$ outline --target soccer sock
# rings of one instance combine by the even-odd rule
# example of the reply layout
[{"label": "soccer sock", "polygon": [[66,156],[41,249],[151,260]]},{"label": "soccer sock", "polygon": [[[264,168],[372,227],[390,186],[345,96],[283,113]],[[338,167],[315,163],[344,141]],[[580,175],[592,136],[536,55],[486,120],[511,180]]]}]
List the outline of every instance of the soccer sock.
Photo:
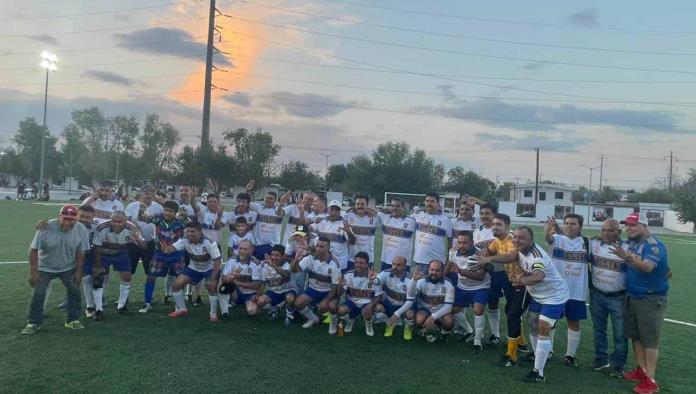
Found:
[{"label": "soccer sock", "polygon": [[85,298],[86,308],[94,308],[95,303],[94,299],[93,290],[93,275],[88,275],[83,278],[83,290]]},{"label": "soccer sock", "polygon": [[94,289],[93,292],[93,297],[95,305],[95,309],[98,311],[103,311],[103,295],[104,289],[102,288],[98,288],[100,289]]},{"label": "soccer sock", "polygon": [[230,305],[230,295],[228,294],[220,294],[218,297],[218,301],[220,306],[221,312],[221,313],[225,314],[229,313]]},{"label": "soccer sock", "polygon": [[454,315],[455,319],[456,325],[464,329],[467,334],[472,332],[473,330],[469,323],[468,323],[465,312],[466,309],[462,309],[462,310]]},{"label": "soccer sock", "polygon": [[120,284],[119,289],[119,296],[117,308],[120,309],[124,307],[127,301],[131,285],[131,282],[123,282],[123,280]]},{"label": "soccer sock", "polygon": [[544,377],[544,367],[548,357],[551,350],[551,340],[548,338],[538,338],[537,343],[535,354],[535,358],[534,367],[538,372],[540,376]]},{"label": "soccer sock", "polygon": [[475,335],[474,344],[479,345],[481,345],[481,342],[484,335],[485,321],[485,317],[482,315],[478,316],[474,316],[475,328]]},{"label": "soccer sock", "polygon": [[318,319],[318,318],[314,312],[313,312],[309,306],[308,306],[303,309],[299,311],[308,321],[313,321]]},{"label": "soccer sock", "polygon": [[385,322],[387,321],[387,317],[385,313],[379,312],[375,313],[374,312],[373,321],[376,323],[380,323]]},{"label": "soccer sock", "polygon": [[499,325],[500,321],[500,310],[498,309],[493,310],[489,309],[488,312],[488,319],[492,335],[496,337],[500,337]]},{"label": "soccer sock", "polygon": [[507,349],[506,355],[510,357],[513,361],[517,361],[517,353],[518,339],[516,338],[509,338],[508,336]]},{"label": "soccer sock", "polygon": [[580,343],[581,333],[580,331],[574,331],[568,328],[567,335],[567,350],[566,355],[570,356],[575,357],[576,352],[579,344]]},{"label": "soccer sock", "polygon": [[217,314],[218,302],[219,299],[217,295],[211,295],[209,296],[210,308],[210,312],[211,316]]},{"label": "soccer sock", "polygon": [[[338,315],[336,314],[330,314],[330,329],[334,328],[335,329],[337,325],[338,321]],[[353,320],[346,317],[344,320],[348,321],[349,320]]]},{"label": "soccer sock", "polygon": [[286,317],[291,318],[289,319],[294,319],[294,315],[295,309],[286,306]]},{"label": "soccer sock", "polygon": [[154,292],[156,283],[156,277],[152,276],[148,276],[145,286],[144,294],[145,304],[150,305],[152,302]]},{"label": "soccer sock", "polygon": [[550,345],[551,343],[550,349],[550,353],[553,353],[554,339],[555,333],[555,329],[551,329],[550,332],[549,336],[550,338]]},{"label": "soccer sock", "polygon": [[176,310],[180,311],[183,310],[187,310],[185,300],[184,292],[181,290],[177,292],[173,292],[173,296],[175,300],[176,306]]},{"label": "soccer sock", "polygon": [[531,347],[532,351],[535,351],[536,347],[537,347],[538,337],[535,335],[531,333],[529,334]]},{"label": "soccer sock", "polygon": [[524,330],[522,325],[521,324],[520,331],[520,336],[516,339],[518,339],[518,345],[523,346],[527,344],[526,339],[524,334]]},{"label": "soccer sock", "polygon": [[171,296],[172,294],[172,286],[175,280],[176,280],[176,276],[169,275],[166,277],[165,284],[165,296]]},{"label": "soccer sock", "polygon": [[414,320],[412,319],[408,319],[404,318],[404,321],[407,327],[412,328],[413,328],[414,324]]},{"label": "soccer sock", "polygon": [[186,290],[185,291],[187,296],[192,295],[192,288],[191,284],[187,284],[186,286]]}]

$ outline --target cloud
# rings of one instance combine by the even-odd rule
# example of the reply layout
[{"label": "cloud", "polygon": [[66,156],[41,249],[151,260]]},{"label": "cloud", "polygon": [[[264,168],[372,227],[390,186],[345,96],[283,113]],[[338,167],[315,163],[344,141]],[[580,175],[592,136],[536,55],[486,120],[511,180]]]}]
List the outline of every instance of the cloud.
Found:
[{"label": "cloud", "polygon": [[86,71],[81,75],[84,77],[90,77],[97,80],[123,86],[132,86],[133,82],[127,78],[119,74],[112,72],[96,70],[91,69]]},{"label": "cloud", "polygon": [[299,94],[283,91],[276,91],[269,95],[263,97],[261,101],[267,109],[279,112],[283,112],[288,115],[306,118],[320,118],[336,115],[360,104],[354,101],[344,101],[334,97],[309,93]]},{"label": "cloud", "polygon": [[27,35],[26,37],[32,40],[46,44],[53,45],[57,46],[60,45],[59,40],[54,36],[47,34],[37,34],[35,35]]},{"label": "cloud", "polygon": [[[121,34],[115,34],[119,46],[131,51],[143,53],[154,53],[177,56],[190,56],[199,55],[203,56],[206,52],[206,43],[194,41],[198,38],[183,30],[173,28],[154,27]],[[218,65],[222,65],[228,67],[232,66],[229,60],[222,56],[218,56],[214,59]]]},{"label": "cloud", "polygon": [[550,136],[546,134],[528,134],[521,136],[517,136],[502,134],[482,133],[475,134],[479,144],[487,144],[491,149],[506,150],[527,150],[536,148],[540,148],[546,151],[565,152],[578,152],[578,148],[591,142],[591,140],[579,137],[571,138],[562,135],[558,136]]},{"label": "cloud", "polygon": [[599,27],[599,18],[597,9],[587,9],[570,14],[566,19],[571,23],[580,26],[588,28]]},{"label": "cloud", "polygon": [[234,93],[225,97],[225,100],[231,103],[241,106],[246,107],[250,106],[251,102],[251,98],[247,93],[243,92],[234,92]]}]

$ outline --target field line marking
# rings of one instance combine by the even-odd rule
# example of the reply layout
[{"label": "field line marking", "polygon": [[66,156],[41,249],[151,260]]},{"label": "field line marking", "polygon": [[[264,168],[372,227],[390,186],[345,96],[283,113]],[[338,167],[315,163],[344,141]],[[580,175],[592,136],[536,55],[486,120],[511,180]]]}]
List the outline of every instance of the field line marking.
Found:
[{"label": "field line marking", "polygon": [[0,262],[0,264],[26,264],[29,262],[27,261],[11,261],[7,262]]}]

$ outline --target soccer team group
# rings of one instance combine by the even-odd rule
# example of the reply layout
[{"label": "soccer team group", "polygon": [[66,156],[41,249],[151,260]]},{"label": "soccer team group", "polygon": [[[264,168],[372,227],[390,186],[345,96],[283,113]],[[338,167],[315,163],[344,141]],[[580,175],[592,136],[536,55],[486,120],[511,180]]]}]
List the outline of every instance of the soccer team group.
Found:
[{"label": "soccer team group", "polygon": [[[561,227],[550,217],[542,237],[548,248],[542,247],[530,226],[518,226],[511,232],[509,215],[497,214],[494,206],[469,200],[463,203],[455,220],[440,210],[438,193],[428,193],[421,212],[408,215],[402,200],[393,197],[385,210],[370,209],[368,196],[356,195],[353,207],[342,213],[341,204],[306,191],[296,204],[289,204],[289,196],[268,192],[262,204],[251,201],[251,183],[246,192],[238,194],[234,211],[223,211],[218,195],[208,194],[204,203],[198,201],[195,189],[182,185],[178,202],[159,197],[146,185],[136,200],[124,208],[106,181],[78,207],[62,208],[60,218],[39,223],[31,250],[41,249],[41,234],[56,220],[72,219],[89,230],[83,261],[78,256],[75,271],[81,271],[87,318],[104,321],[104,288],[112,269],[120,275],[117,313],[126,313],[132,277],[141,261],[147,277],[141,314],[151,312],[157,278],[165,278],[165,304],[174,301],[173,319],[188,315],[187,302],[202,306],[201,293],[207,286],[211,322],[229,319],[230,308],[240,304],[250,316],[267,310],[273,319],[282,316],[287,327],[303,316],[302,328],[319,326],[323,314],[330,334],[350,333],[359,317],[364,321],[365,335],[374,336],[374,323],[386,324],[384,337],[392,337],[396,328],[402,327],[404,340],[411,340],[414,333],[433,343],[454,334],[471,343],[476,354],[484,351],[484,344],[495,345],[501,342],[499,300],[505,296],[504,314],[507,322],[507,349],[500,365],[510,367],[518,363],[518,352],[525,352],[534,366],[524,379],[535,384],[545,381],[544,366],[553,353],[554,326],[565,317],[568,326],[565,365],[577,367],[576,352],[581,338],[580,321],[587,318],[586,301],[600,296],[603,303],[593,314],[596,370],[610,370],[614,376],[654,382],[654,369],[637,359],[637,369],[624,373],[628,349],[626,337],[652,340],[640,327],[632,327],[621,306],[629,283],[640,282],[638,263],[652,262],[662,270],[666,265],[665,246],[649,234],[637,214],[622,221],[630,240],[622,241],[620,222],[610,219],[603,224],[601,236],[591,240],[581,235],[583,216],[566,214]],[[374,257],[376,229],[382,232],[381,259],[378,270]],[[608,354],[608,317],[612,318],[614,351]],[[229,226],[226,263],[222,258],[223,228]],[[525,313],[529,329],[529,344],[521,327]],[[467,320],[467,308],[473,315],[473,328]],[[483,338],[487,319],[491,336]],[[611,302],[619,301],[618,310]]]}]

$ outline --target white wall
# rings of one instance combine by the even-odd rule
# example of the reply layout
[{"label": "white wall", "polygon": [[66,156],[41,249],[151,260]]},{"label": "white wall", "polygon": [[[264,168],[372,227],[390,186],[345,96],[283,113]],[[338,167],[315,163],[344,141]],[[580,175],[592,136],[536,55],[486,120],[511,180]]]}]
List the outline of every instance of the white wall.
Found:
[{"label": "white wall", "polygon": [[679,232],[690,233],[694,233],[694,223],[691,222],[683,223],[680,221],[675,211],[669,210],[664,210],[664,228]]},{"label": "white wall", "polygon": [[544,203],[538,203],[536,207],[536,217],[517,217],[517,204],[514,202],[509,202],[501,201],[499,203],[498,212],[509,216],[513,222],[520,223],[539,223],[545,221],[548,216],[553,216],[554,212],[554,204]]},{"label": "white wall", "polygon": [[[588,205],[582,205],[578,204],[574,206],[574,213],[578,214],[583,216],[585,225],[598,226],[602,224],[603,220],[597,221],[593,220],[593,210],[590,206],[588,211]],[[613,206],[613,218],[617,220],[622,220],[626,218],[629,214],[633,212],[633,207],[619,207]],[[604,205],[599,204],[594,206],[600,207]]]}]

